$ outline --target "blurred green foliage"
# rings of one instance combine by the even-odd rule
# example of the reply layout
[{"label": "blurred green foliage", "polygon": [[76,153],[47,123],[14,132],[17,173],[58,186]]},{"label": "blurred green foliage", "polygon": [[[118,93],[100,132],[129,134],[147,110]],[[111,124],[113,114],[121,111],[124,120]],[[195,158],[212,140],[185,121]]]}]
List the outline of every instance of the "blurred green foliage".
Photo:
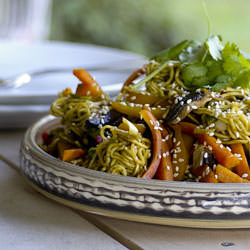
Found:
[{"label": "blurred green foliage", "polygon": [[[50,39],[95,44],[124,49],[150,56],[156,52],[185,39],[204,40],[208,34],[207,22],[203,10],[201,0],[95,0],[53,0],[52,19],[51,34]],[[250,33],[248,29],[250,22],[250,1],[244,0],[207,0],[206,2],[213,29],[213,33],[222,35],[224,41],[229,41],[236,42],[244,50],[250,52]]]}]

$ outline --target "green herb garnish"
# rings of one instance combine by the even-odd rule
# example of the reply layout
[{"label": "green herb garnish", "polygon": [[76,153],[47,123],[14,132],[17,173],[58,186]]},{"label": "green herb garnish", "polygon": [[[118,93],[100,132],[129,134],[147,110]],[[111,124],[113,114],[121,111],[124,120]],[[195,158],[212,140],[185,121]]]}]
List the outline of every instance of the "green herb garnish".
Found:
[{"label": "green herb garnish", "polygon": [[218,36],[211,36],[202,44],[192,41],[185,41],[157,55],[153,59],[159,62],[163,65],[169,60],[178,59],[180,62],[181,68],[181,77],[185,85],[191,88],[209,87],[216,91],[220,91],[228,87],[240,87],[244,89],[250,89],[250,61],[239,49],[235,43],[227,43],[223,46],[222,39]]}]

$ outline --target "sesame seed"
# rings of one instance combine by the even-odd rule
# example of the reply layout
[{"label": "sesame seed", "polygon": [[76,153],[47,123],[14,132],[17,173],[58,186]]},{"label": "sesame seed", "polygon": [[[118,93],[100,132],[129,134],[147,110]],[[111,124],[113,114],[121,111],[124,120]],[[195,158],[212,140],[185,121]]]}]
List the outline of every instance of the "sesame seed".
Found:
[{"label": "sesame seed", "polygon": [[208,166],[205,171],[206,175],[209,174],[210,170],[210,168]]},{"label": "sesame seed", "polygon": [[174,173],[173,177],[174,175],[174,177],[178,177],[179,173]]},{"label": "sesame seed", "polygon": [[169,156],[169,152],[165,152],[164,154],[163,152],[163,157],[165,157]]},{"label": "sesame seed", "polygon": [[181,152],[181,148],[179,147],[178,146],[175,150],[175,153],[177,153]]},{"label": "sesame seed", "polygon": [[235,153],[234,155],[239,158],[240,156],[241,158],[241,154]]},{"label": "sesame seed", "polygon": [[180,116],[179,118],[178,116],[176,119],[177,122],[180,122],[181,120]]},{"label": "sesame seed", "polygon": [[217,138],[216,143],[220,144],[222,142],[220,141],[222,140],[218,139]]},{"label": "sesame seed", "polygon": [[179,166],[176,166],[175,169],[178,173],[179,170]]},{"label": "sesame seed", "polygon": [[197,181],[198,183],[201,178],[201,176],[199,176],[195,179],[196,183]]},{"label": "sesame seed", "polygon": [[203,159],[200,159],[200,165],[201,167],[203,163]]},{"label": "sesame seed", "polygon": [[183,158],[179,158],[178,161],[180,162],[184,162],[184,159]]},{"label": "sesame seed", "polygon": [[248,174],[246,173],[245,172],[242,176],[242,178],[244,178],[248,177]]}]

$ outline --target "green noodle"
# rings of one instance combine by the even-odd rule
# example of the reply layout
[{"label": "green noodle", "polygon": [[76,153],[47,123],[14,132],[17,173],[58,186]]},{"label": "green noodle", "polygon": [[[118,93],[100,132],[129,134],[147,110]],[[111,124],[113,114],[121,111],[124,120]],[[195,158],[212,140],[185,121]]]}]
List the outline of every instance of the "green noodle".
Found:
[{"label": "green noodle", "polygon": [[[106,125],[101,129],[100,133],[104,141],[98,145],[95,149],[96,153],[95,160],[91,160],[88,166],[89,168],[106,172],[114,174],[118,174],[126,176],[133,176],[140,177],[145,171],[147,167],[150,156],[150,148],[151,144],[149,139],[143,138],[139,132],[135,135],[130,135],[129,132],[119,129],[117,127]],[[108,137],[105,136],[105,131],[107,130],[111,131],[111,135]]]}]

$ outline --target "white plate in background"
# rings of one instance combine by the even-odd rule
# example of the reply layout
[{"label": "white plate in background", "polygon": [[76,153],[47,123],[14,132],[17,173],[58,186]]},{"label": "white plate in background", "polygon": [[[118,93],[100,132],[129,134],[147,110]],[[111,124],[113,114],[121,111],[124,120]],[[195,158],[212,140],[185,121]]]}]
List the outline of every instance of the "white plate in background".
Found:
[{"label": "white plate in background", "polygon": [[127,72],[108,72],[102,71],[96,72],[92,72],[92,74],[104,90],[113,92],[117,90],[119,86],[117,83],[122,83],[129,75],[133,70],[141,66],[144,57],[133,53],[121,50],[92,45],[58,42],[20,43],[7,41],[0,41],[0,77],[7,77],[12,75],[44,69],[55,68],[68,68],[70,72],[49,74],[33,78],[30,83],[17,89],[12,89],[0,88],[0,128],[7,128],[26,127],[48,112],[50,104],[56,97],[59,92],[68,87],[74,90],[79,82],[70,71],[73,68],[99,66],[125,62],[126,63],[133,62],[133,64]]}]

